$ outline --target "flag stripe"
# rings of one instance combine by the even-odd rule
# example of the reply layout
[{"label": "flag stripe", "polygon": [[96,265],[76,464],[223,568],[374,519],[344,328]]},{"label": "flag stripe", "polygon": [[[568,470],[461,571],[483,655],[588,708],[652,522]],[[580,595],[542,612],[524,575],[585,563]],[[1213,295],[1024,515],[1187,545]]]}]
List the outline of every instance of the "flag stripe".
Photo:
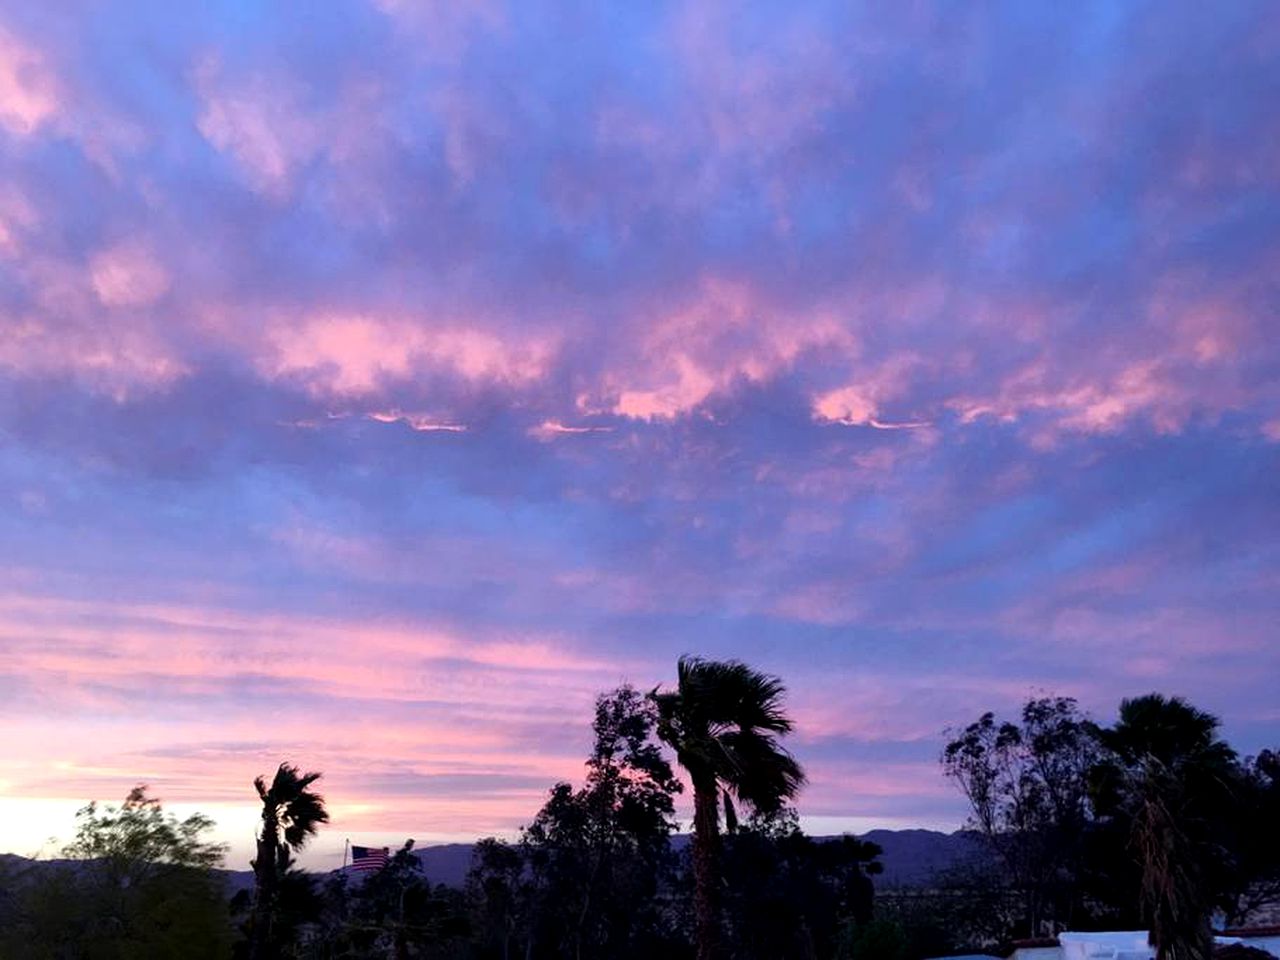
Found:
[{"label": "flag stripe", "polygon": [[374,871],[386,866],[390,859],[389,848],[373,848],[351,845],[351,852],[352,856],[351,869],[358,871]]}]

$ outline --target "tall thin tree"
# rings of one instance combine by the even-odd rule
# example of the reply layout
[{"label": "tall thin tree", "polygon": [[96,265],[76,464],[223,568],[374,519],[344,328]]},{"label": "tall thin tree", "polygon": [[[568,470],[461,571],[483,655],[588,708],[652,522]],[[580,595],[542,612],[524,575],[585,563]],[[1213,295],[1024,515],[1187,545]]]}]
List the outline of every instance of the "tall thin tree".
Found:
[{"label": "tall thin tree", "polygon": [[273,931],[281,880],[292,864],[293,854],[301,850],[329,819],[323,796],[310,789],[323,775],[318,772],[301,773],[297,766],[281,762],[269,786],[262,776],[255,778],[254,785],[262,804],[261,823],[256,843],[256,857],[251,863],[255,878],[255,895],[250,937],[250,957],[254,960],[274,960],[280,950]]},{"label": "tall thin tree", "polygon": [[650,695],[658,710],[658,734],[673,750],[692,781],[695,806],[693,851],[698,960],[720,960],[722,953],[719,888],[721,883],[719,819],[722,800],[731,823],[733,816],[733,799],[761,812],[770,812],[798,793],[806,778],[801,767],[776,739],[791,732],[793,723],[783,708],[784,686],[780,679],[757,671],[738,661],[714,661],[693,657],[680,658],[676,688],[665,692],[656,688]]}]

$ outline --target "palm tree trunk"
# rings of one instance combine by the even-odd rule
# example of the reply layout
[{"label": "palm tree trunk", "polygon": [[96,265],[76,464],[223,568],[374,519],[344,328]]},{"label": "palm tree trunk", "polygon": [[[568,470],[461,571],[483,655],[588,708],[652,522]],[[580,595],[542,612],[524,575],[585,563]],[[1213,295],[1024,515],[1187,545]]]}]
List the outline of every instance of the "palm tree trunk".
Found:
[{"label": "palm tree trunk", "polygon": [[715,778],[694,777],[695,810],[693,847],[693,861],[695,884],[695,904],[697,951],[697,960],[721,960],[719,901],[719,886],[720,882],[718,821],[719,791]]},{"label": "palm tree trunk", "polygon": [[257,855],[252,865],[255,877],[254,903],[251,921],[249,960],[274,960],[274,947],[271,928],[274,916],[277,881],[278,837],[278,827],[275,822],[265,817],[262,832],[257,841]]},{"label": "palm tree trunk", "polygon": [[1144,893],[1151,916],[1152,938],[1155,942],[1157,960],[1209,960],[1213,951],[1213,937],[1210,922],[1212,901],[1198,873],[1194,847],[1172,811],[1176,789],[1158,781],[1149,785],[1135,826],[1143,872]]}]

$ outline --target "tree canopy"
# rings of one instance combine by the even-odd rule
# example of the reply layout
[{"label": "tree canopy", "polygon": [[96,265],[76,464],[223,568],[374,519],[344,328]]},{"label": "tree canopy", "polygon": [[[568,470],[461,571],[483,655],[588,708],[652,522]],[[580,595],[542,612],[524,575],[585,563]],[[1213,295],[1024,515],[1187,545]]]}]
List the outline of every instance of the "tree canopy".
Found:
[{"label": "tree canopy", "polygon": [[133,960],[140,957],[168,960],[225,958],[233,935],[228,921],[225,885],[213,869],[222,863],[226,848],[205,838],[214,822],[198,813],[181,820],[164,810],[161,801],[140,784],[119,804],[90,803],[77,812],[75,838],[61,851],[68,861],[13,879],[17,894],[12,917],[0,932],[0,956],[38,960],[80,956],[88,960]]}]

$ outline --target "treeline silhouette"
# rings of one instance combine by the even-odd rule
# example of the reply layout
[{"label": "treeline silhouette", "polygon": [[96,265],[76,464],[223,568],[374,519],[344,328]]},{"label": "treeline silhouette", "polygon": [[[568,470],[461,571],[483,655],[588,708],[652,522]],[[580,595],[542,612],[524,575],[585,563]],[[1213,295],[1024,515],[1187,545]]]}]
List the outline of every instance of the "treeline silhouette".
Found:
[{"label": "treeline silhouette", "polygon": [[946,878],[944,885],[986,897],[977,922],[955,924],[973,940],[1052,934],[1063,929],[1149,929],[1159,960],[1196,960],[1213,956],[1213,926],[1241,925],[1263,908],[1280,905],[1280,755],[1270,749],[1244,759],[1220,736],[1220,720],[1180,698],[1152,694],[1122,701],[1116,722],[1104,727],[1083,714],[1074,699],[1049,697],[1030,699],[1015,720],[998,720],[991,712],[951,735],[941,757],[944,773],[959,786],[971,804],[971,822],[992,855],[982,868]]},{"label": "treeline silhouette", "polygon": [[[876,892],[880,848],[852,837],[815,839],[801,832],[792,802],[805,782],[804,770],[780,742],[792,730],[781,681],[738,662],[682,658],[674,687],[642,693],[626,685],[598,697],[584,782],[557,784],[515,843],[492,838],[478,841],[463,889],[430,883],[409,840],[375,873],[314,875],[298,868],[296,856],[329,820],[318,774],[287,763],[253,783],[261,810],[251,888],[230,898],[218,872],[226,848],[205,839],[213,823],[199,814],[179,821],[139,786],[118,806],[90,804],[77,814],[77,834],[61,860],[0,878],[0,957],[33,960],[428,958],[516,960],[659,957],[694,960],[907,960],[1064,929],[1151,927],[1162,959],[1210,957],[1212,919],[1237,922],[1280,898],[1280,760],[1270,750],[1243,760],[1218,736],[1218,720],[1181,700],[1154,695],[1125,701],[1111,727],[1094,723],[1069,698],[1033,698],[1013,721],[987,714],[948,735],[941,769],[967,796],[985,855],[939,876],[927,889]],[[692,842],[676,845],[676,798],[684,788],[677,765],[693,789]]]}]

